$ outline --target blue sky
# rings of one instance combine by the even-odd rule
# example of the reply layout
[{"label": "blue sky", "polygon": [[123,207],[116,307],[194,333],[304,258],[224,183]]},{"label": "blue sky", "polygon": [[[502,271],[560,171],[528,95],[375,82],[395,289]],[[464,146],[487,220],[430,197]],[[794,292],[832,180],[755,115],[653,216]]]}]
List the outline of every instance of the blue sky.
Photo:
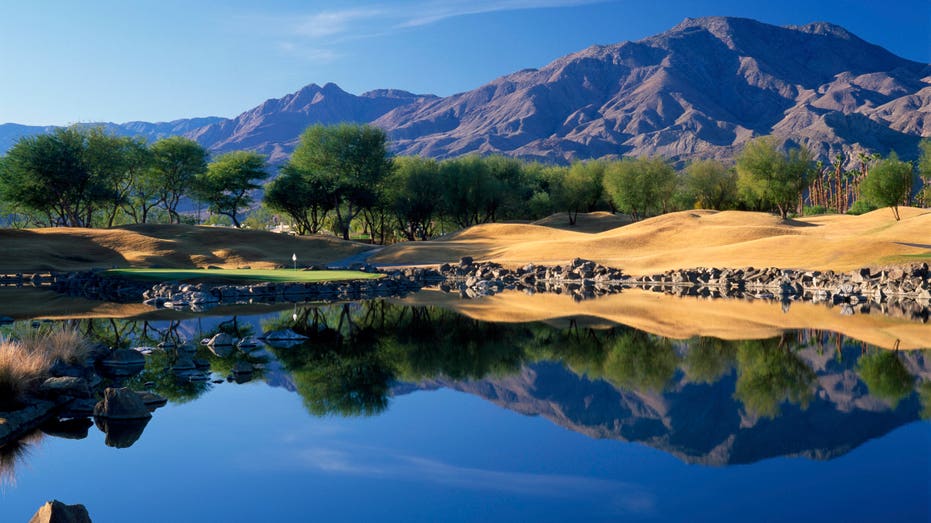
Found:
[{"label": "blue sky", "polygon": [[354,94],[377,88],[398,88],[420,93],[446,95],[475,88],[499,76],[527,67],[539,67],[554,59],[591,45],[641,39],[668,29],[686,17],[720,15],[748,17],[779,25],[826,21],[841,25],[865,39],[910,59],[931,63],[931,5],[925,0],[909,0],[881,3],[857,0],[783,0],[776,2],[725,0],[606,1],[584,0],[398,0],[380,2],[284,0],[214,2],[206,0],[84,1],[40,0],[26,2],[0,1],[0,123],[57,124],[92,121],[166,120],[197,116],[233,116],[272,97],[280,97],[307,84],[333,82]]}]

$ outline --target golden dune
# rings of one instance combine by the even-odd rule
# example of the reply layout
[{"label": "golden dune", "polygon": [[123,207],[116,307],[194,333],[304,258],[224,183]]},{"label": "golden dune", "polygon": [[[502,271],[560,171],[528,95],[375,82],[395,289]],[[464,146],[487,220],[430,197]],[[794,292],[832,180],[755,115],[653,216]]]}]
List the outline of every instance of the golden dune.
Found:
[{"label": "golden dune", "polygon": [[227,268],[246,266],[257,268],[273,268],[279,265],[291,266],[291,255],[297,253],[299,264],[321,264],[353,255],[371,248],[372,246],[325,236],[298,237],[259,231],[184,225],[136,225],[112,229],[51,228],[18,230],[14,229],[0,229],[0,245],[3,249],[3,255],[0,259],[0,272],[63,270],[81,270],[97,267],[151,267],[190,268],[211,265]]},{"label": "golden dune", "polygon": [[508,224],[483,224],[429,242],[408,242],[389,246],[369,259],[374,263],[405,265],[427,265],[454,261],[463,256],[472,256],[478,261],[493,261],[508,266],[519,266],[527,263],[558,264],[580,257],[623,269],[633,275],[659,273],[671,269],[707,266],[739,268],[747,266],[846,271],[862,267],[931,260],[931,209],[901,208],[902,220],[896,222],[887,208],[859,216],[822,216],[784,221],[771,214],[750,212],[697,210],[672,213],[596,233],[577,232],[536,225]]}]

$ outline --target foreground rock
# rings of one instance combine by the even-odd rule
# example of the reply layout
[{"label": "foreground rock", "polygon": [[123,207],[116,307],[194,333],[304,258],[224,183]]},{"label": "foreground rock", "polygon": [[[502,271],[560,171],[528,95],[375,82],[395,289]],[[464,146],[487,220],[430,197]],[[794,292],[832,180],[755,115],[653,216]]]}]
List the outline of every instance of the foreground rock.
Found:
[{"label": "foreground rock", "polygon": [[90,523],[91,521],[87,509],[82,504],[68,505],[56,500],[52,500],[39,508],[29,521],[29,523]]},{"label": "foreground rock", "polygon": [[144,400],[135,392],[127,388],[107,388],[104,392],[103,399],[94,407],[94,416],[98,418],[104,418],[110,420],[135,420],[151,418],[151,414],[145,404]]}]

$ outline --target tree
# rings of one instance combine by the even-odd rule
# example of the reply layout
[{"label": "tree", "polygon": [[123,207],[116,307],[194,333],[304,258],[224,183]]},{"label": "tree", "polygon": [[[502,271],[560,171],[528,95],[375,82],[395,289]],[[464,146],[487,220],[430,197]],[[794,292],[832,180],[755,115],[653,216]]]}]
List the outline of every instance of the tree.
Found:
[{"label": "tree", "polygon": [[237,217],[238,210],[251,204],[252,200],[248,192],[262,187],[255,182],[267,178],[265,157],[258,153],[246,151],[235,151],[220,156],[210,163],[205,172],[197,174],[192,185],[192,197],[208,204],[211,212],[230,217],[235,227],[239,229],[240,223]]},{"label": "tree", "polygon": [[668,211],[678,183],[677,175],[671,164],[661,157],[625,159],[608,164],[604,177],[604,189],[616,207],[638,219],[661,212],[664,213]]},{"label": "tree", "polygon": [[288,166],[301,174],[304,178],[313,180],[313,184],[321,187],[332,200],[331,207],[336,213],[336,227],[348,241],[351,221],[364,209],[374,205],[377,196],[376,187],[390,172],[392,167],[386,146],[387,138],[384,130],[368,125],[342,124],[334,126],[313,125],[303,133]]},{"label": "tree", "polygon": [[323,185],[320,177],[308,176],[289,165],[285,165],[281,170],[279,176],[265,187],[264,203],[272,209],[285,213],[291,218],[292,224],[298,234],[316,234],[321,229],[328,214],[333,209],[334,201],[331,195]]},{"label": "tree", "polygon": [[479,156],[471,155],[443,161],[440,165],[440,176],[444,190],[443,201],[443,213],[461,228],[491,221],[494,214],[496,202],[500,201],[499,193],[502,189],[489,171],[488,167]]},{"label": "tree", "polygon": [[923,188],[921,194],[922,200],[925,206],[931,205],[931,140],[925,139],[919,143],[920,153],[918,165],[918,171],[923,183]]},{"label": "tree", "polygon": [[746,144],[737,159],[738,188],[746,199],[777,207],[783,221],[787,219],[789,210],[798,203],[800,196],[807,185],[812,168],[811,154],[806,147],[790,148],[786,153],[780,152],[775,137],[766,136],[753,139]]},{"label": "tree", "polygon": [[207,168],[207,151],[194,141],[181,137],[176,136],[159,140],[151,146],[152,160],[151,168],[146,174],[147,179],[142,182],[157,194],[157,199],[169,214],[172,223],[181,223],[177,208],[181,199],[191,188],[197,175],[204,173]]},{"label": "tree", "polygon": [[705,209],[725,210],[732,207],[736,202],[738,193],[737,188],[737,175],[735,171],[727,169],[722,163],[716,160],[699,160],[688,165],[685,171],[684,185],[689,197],[693,199],[698,206]]},{"label": "tree", "polygon": [[10,149],[0,167],[0,196],[21,210],[36,213],[44,217],[49,225],[88,227],[92,225],[94,213],[117,197],[113,187],[113,170],[102,160],[104,156],[98,143],[106,139],[101,130],[87,130],[74,127],[56,129],[51,133],[21,139]]},{"label": "tree", "polygon": [[395,169],[387,183],[389,204],[397,220],[399,228],[407,239],[412,241],[418,238],[426,240],[433,234],[433,221],[441,206],[443,193],[439,177],[439,165],[435,160],[418,157],[401,157],[395,159]]},{"label": "tree", "polygon": [[137,197],[145,192],[142,180],[144,171],[151,167],[152,156],[145,142],[140,138],[119,137],[105,134],[99,129],[93,129],[89,131],[87,156],[90,167],[113,189],[112,199],[107,204],[106,214],[104,218],[107,227],[112,227],[115,223],[118,214],[122,211],[132,217],[135,223],[140,223],[139,218],[145,219],[149,208],[157,202],[151,201],[139,201]]},{"label": "tree", "polygon": [[558,187],[558,201],[560,206],[567,211],[570,225],[575,225],[578,212],[592,212],[604,195],[604,185],[605,163],[600,161],[589,161],[587,162],[574,162]]},{"label": "tree", "polygon": [[879,207],[890,206],[896,221],[900,220],[898,206],[908,198],[911,188],[913,170],[912,164],[899,160],[897,155],[893,151],[888,158],[879,161],[872,167],[860,186],[863,197],[869,202]]}]

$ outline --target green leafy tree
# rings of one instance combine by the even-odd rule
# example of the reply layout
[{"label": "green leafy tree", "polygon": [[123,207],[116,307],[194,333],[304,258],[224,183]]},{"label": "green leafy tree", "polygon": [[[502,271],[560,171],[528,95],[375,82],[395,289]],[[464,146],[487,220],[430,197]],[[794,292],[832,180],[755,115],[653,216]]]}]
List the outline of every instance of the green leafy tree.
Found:
[{"label": "green leafy tree", "polygon": [[52,133],[20,139],[9,151],[0,165],[0,197],[9,202],[13,202],[19,209],[42,216],[49,225],[88,227],[92,225],[95,212],[116,199],[117,195],[114,189],[114,170],[103,160],[109,154],[104,154],[101,142],[108,140],[99,129],[92,130],[70,127],[56,129]]},{"label": "green leafy tree", "polygon": [[435,160],[418,157],[395,157],[395,169],[387,183],[389,204],[395,215],[402,234],[410,241],[417,239],[427,240],[433,233],[434,220],[441,208],[443,191],[439,175],[439,165]]},{"label": "green leafy tree", "polygon": [[723,210],[733,208],[736,203],[738,195],[737,184],[737,175],[735,171],[727,169],[722,163],[716,160],[699,160],[688,165],[685,171],[684,184],[685,192],[699,206],[704,209]]},{"label": "green leafy tree", "polygon": [[861,356],[857,363],[857,370],[870,392],[875,396],[890,402],[894,408],[902,398],[911,394],[914,382],[914,378],[909,372],[898,356],[897,352],[884,350]]},{"label": "green leafy tree", "polygon": [[861,183],[860,188],[863,198],[877,207],[890,207],[896,220],[901,220],[898,207],[908,199],[911,191],[913,171],[913,167],[911,163],[899,160],[897,155],[893,152],[888,158],[879,161],[873,165],[865,179]]},{"label": "green leafy tree", "polygon": [[918,165],[918,171],[923,183],[923,188],[921,194],[922,200],[925,206],[931,205],[931,140],[925,139],[919,143],[920,153]]},{"label": "green leafy tree", "polygon": [[558,201],[560,206],[567,211],[570,225],[575,225],[578,212],[592,212],[603,198],[604,190],[605,163],[600,161],[589,161],[587,162],[574,162],[558,186]]},{"label": "green leafy tree", "polygon": [[265,187],[264,202],[269,208],[287,214],[291,219],[292,225],[297,233],[301,235],[318,233],[326,221],[328,214],[334,209],[335,200],[325,185],[322,177],[313,176],[299,170],[290,165],[285,165],[281,170],[279,176]]},{"label": "green leafy tree", "polygon": [[622,211],[632,215],[636,220],[662,212],[668,212],[678,184],[678,178],[675,170],[665,159],[658,157],[625,159],[608,164],[604,177],[604,189],[616,207]]},{"label": "green leafy tree", "polygon": [[491,221],[495,208],[495,202],[500,201],[500,197],[497,193],[502,189],[489,171],[487,166],[479,156],[470,155],[443,161],[440,165],[440,176],[444,190],[443,199],[443,213],[458,226],[464,228]]},{"label": "green leafy tree", "polygon": [[777,208],[782,219],[787,219],[789,211],[798,204],[803,191],[807,186],[813,166],[810,153],[806,147],[791,148],[785,152],[779,151],[779,145],[774,137],[766,136],[753,139],[746,144],[737,158],[738,189],[746,200]]},{"label": "green leafy tree", "polygon": [[152,154],[151,167],[145,174],[146,179],[141,182],[152,190],[157,196],[157,200],[165,209],[168,213],[172,223],[181,223],[181,218],[177,211],[181,198],[189,192],[197,176],[205,172],[207,168],[207,151],[194,141],[181,137],[176,136],[162,139],[154,143],[150,149]]},{"label": "green leafy tree", "polygon": [[331,207],[335,213],[337,230],[348,240],[352,220],[363,210],[374,205],[377,200],[377,185],[391,173],[392,165],[386,149],[387,139],[384,130],[368,125],[341,124],[334,126],[313,125],[303,133],[288,166],[306,179],[313,180],[312,186],[320,187],[331,200]]},{"label": "green leafy tree", "polygon": [[258,153],[246,151],[236,151],[219,156],[209,164],[206,171],[196,175],[191,191],[193,198],[207,203],[212,213],[228,216],[235,227],[239,228],[238,211],[252,203],[250,191],[261,188],[256,182],[267,178],[265,157]]}]

